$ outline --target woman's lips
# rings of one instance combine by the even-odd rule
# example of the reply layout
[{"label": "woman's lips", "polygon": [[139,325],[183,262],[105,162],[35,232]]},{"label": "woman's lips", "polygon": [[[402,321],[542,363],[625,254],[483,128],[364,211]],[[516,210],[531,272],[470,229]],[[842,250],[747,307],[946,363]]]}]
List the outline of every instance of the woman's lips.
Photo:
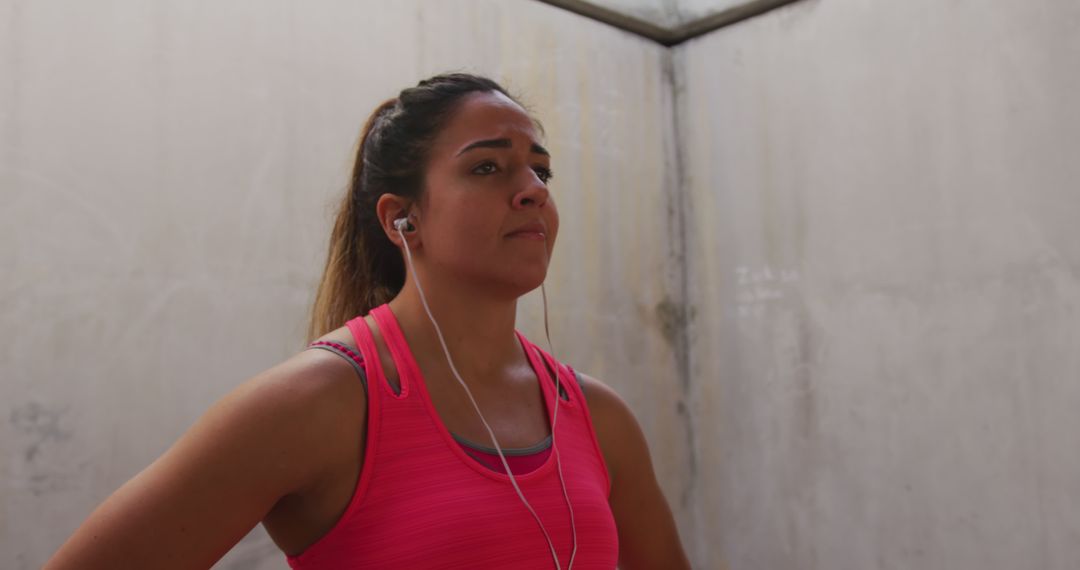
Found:
[{"label": "woman's lips", "polygon": [[509,234],[508,237],[542,241],[546,240],[546,236],[543,232],[529,231],[522,231]]},{"label": "woman's lips", "polygon": [[520,226],[514,231],[508,234],[507,237],[511,237],[542,241],[546,240],[546,227],[541,221],[533,221]]}]

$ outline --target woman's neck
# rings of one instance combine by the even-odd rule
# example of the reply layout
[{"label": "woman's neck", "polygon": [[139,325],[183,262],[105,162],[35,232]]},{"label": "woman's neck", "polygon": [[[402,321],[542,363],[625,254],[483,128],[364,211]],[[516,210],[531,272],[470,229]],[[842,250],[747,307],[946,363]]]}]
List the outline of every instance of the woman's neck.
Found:
[{"label": "woman's neck", "polygon": [[[443,283],[441,287],[424,287],[425,296],[458,372],[468,384],[474,385],[481,381],[496,381],[504,376],[502,372],[523,362],[525,357],[515,333],[516,300],[495,300],[477,291],[452,290]],[[419,292],[410,278],[402,290],[389,304],[418,362],[425,360],[450,375],[449,367],[434,327],[424,309]]]}]

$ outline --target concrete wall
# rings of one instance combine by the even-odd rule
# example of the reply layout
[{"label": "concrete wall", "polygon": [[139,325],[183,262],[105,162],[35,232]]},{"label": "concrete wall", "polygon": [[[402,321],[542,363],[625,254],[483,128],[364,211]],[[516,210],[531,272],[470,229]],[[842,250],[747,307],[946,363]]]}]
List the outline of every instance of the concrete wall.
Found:
[{"label": "concrete wall", "polygon": [[[306,313],[323,260],[333,204],[346,182],[353,147],[364,120],[376,103],[435,71],[464,69],[492,75],[522,95],[546,124],[556,177],[553,191],[561,210],[562,228],[549,281],[556,355],[616,387],[631,402],[647,432],[661,481],[687,538],[692,537],[687,474],[689,426],[676,412],[680,392],[669,307],[681,305],[673,196],[675,192],[669,54],[658,45],[539,3],[495,0],[324,2],[81,2],[0,0],[0,240],[0,421],[0,568],[36,569],[106,496],[161,454],[209,405],[240,382],[301,349]],[[284,568],[284,560],[259,526],[218,565],[223,568]],[[538,293],[523,302],[520,328],[537,342],[542,339]]]},{"label": "concrete wall", "polygon": [[677,10],[679,23],[684,23],[708,17],[717,13],[727,10],[761,2],[761,0],[677,0]]},{"label": "concrete wall", "polygon": [[774,8],[777,3],[773,0],[562,0],[566,5],[583,7],[596,6],[610,10],[631,18],[644,21],[670,30],[674,30],[721,13],[736,10],[741,10],[766,5]]},{"label": "concrete wall", "polygon": [[650,22],[666,27],[676,26],[679,22],[677,5],[679,0],[582,0],[581,4],[590,4],[603,7],[632,17]]},{"label": "concrete wall", "polygon": [[997,0],[986,2],[806,0],[676,48],[678,125],[686,196],[692,378],[699,426],[702,525],[697,562],[704,568],[720,567],[723,553],[734,570],[1014,569],[1066,570],[1080,567],[1080,336],[1080,159],[1080,67],[1080,4],[1067,0]]},{"label": "concrete wall", "polygon": [[[696,569],[1062,569],[1080,567],[1080,420],[1080,237],[1076,230],[1080,91],[1080,9],[1065,0],[998,0],[976,3],[807,0],[672,49],[662,47],[539,3],[487,0],[291,3],[0,2],[0,194],[0,326],[0,567],[36,568],[102,499],[160,454],[220,395],[300,348],[305,314],[322,261],[333,201],[345,184],[354,139],[372,105],[425,75],[457,67],[490,74],[523,95],[547,126],[563,226],[549,283],[556,355],[612,384],[630,401],[647,431],[657,469]],[[219,564],[220,568],[283,568],[283,559],[259,527]],[[597,1],[639,15],[699,17],[731,6],[726,1],[633,2]],[[520,328],[534,340],[543,339],[538,294],[522,302]]]}]

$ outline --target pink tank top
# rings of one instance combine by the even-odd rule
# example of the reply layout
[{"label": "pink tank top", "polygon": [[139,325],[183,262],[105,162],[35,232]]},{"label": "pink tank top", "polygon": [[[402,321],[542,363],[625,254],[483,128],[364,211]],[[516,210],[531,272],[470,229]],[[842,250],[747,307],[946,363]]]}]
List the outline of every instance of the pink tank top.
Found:
[{"label": "pink tank top", "polygon": [[[551,551],[541,529],[518,496],[505,473],[496,472],[473,457],[453,437],[437,415],[417,365],[389,306],[383,305],[371,310],[399,373],[400,392],[396,395],[383,374],[372,334],[361,316],[347,322],[361,353],[368,381],[367,439],[362,472],[347,508],[333,528],[304,552],[286,558],[292,569],[363,568],[426,568],[459,569],[489,568],[554,569]],[[570,370],[517,332],[518,339],[541,384],[548,417],[556,401],[560,408],[554,437],[578,535],[574,569],[615,569],[618,555],[618,535],[608,501],[610,481],[581,390]],[[519,476],[517,465],[512,465],[518,485],[548,531],[563,569],[569,565],[572,547],[571,521],[559,479],[555,453],[546,453],[541,465]],[[558,398],[547,365],[558,371],[560,387],[566,390],[569,400]]]}]

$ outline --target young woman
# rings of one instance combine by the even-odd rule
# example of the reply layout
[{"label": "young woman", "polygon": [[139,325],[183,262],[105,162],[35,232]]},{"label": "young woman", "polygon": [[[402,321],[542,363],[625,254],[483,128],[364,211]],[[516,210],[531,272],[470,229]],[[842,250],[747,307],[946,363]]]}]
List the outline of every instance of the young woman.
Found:
[{"label": "young woman", "polygon": [[48,563],[45,568],[207,568],[261,522],[294,568],[689,568],[671,512],[657,484],[643,433],[626,403],[608,386],[561,363],[515,330],[516,300],[543,284],[558,230],[558,214],[548,187],[551,157],[541,144],[537,122],[494,81],[464,73],[430,77],[379,106],[368,121],[358,149],[350,189],[341,204],[311,321],[311,348],[250,379],[217,402],[174,446],[100,505]]}]

